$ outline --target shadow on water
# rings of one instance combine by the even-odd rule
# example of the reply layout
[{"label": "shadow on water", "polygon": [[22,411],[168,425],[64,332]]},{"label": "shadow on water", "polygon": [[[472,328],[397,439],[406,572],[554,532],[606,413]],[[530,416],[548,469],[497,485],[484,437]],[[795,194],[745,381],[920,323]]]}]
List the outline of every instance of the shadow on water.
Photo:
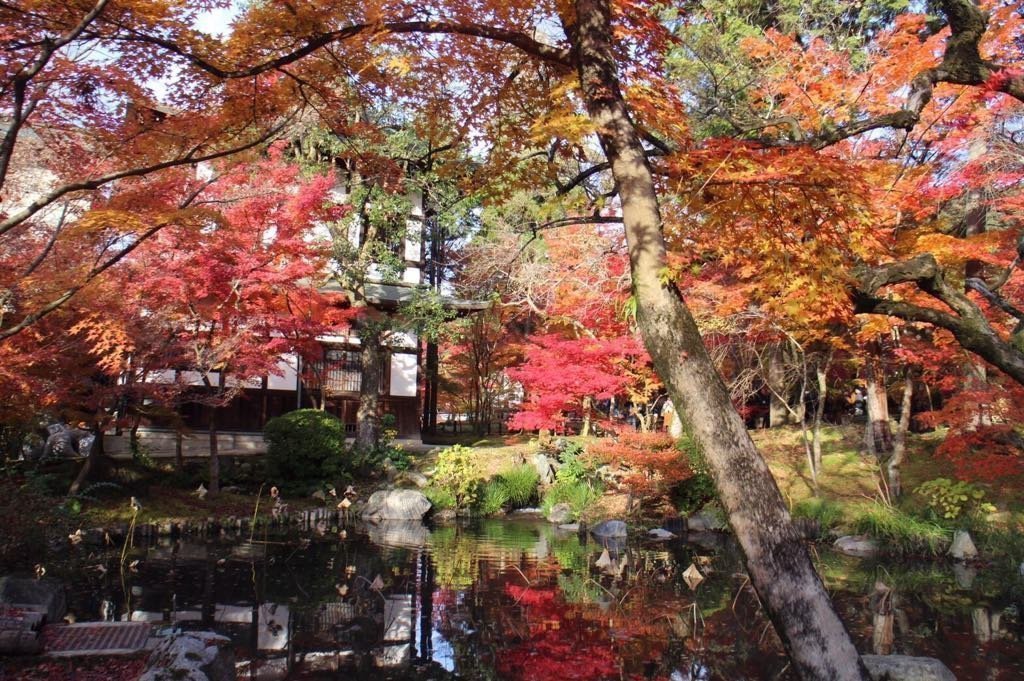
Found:
[{"label": "shadow on water", "polygon": [[[724,535],[698,535],[665,543],[631,541],[614,547],[528,519],[428,527],[417,523],[323,528],[322,536],[264,535],[251,542],[244,538],[160,540],[130,550],[125,562],[136,567],[120,570],[121,547],[73,546],[49,557],[47,569],[69,586],[69,609],[78,620],[144,620],[161,630],[213,629],[231,637],[237,649],[239,679],[507,679],[511,680],[638,679],[791,679],[786,658],[748,583],[734,545]],[[927,563],[869,563],[826,553],[819,556],[819,567],[841,614],[862,652],[928,655],[942,658],[962,681],[1024,679],[1021,615],[1024,581],[1014,571]],[[21,567],[5,556],[4,572]]]}]

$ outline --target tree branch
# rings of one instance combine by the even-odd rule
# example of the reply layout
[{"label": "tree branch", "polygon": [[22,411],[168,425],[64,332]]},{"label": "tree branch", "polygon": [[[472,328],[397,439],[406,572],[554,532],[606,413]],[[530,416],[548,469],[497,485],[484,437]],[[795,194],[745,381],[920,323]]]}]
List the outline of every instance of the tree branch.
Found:
[{"label": "tree branch", "polygon": [[14,99],[9,123],[0,146],[0,188],[5,183],[17,138],[22,127],[35,108],[39,100],[31,99],[26,106],[25,97],[29,83],[44,69],[56,52],[80,36],[105,8],[110,0],[99,0],[96,4],[76,25],[56,39],[44,38],[40,44],[41,49],[35,59],[23,66],[13,77]]},{"label": "tree branch", "polygon": [[315,52],[322,47],[362,35],[374,36],[385,34],[455,34],[481,38],[514,46],[524,52],[541,60],[569,69],[572,65],[570,51],[540,42],[522,33],[471,22],[433,21],[396,21],[394,22],[353,24],[340,29],[312,37],[299,48],[270,60],[249,67],[229,68],[218,66],[202,56],[187,51],[171,39],[140,32],[128,26],[115,24],[128,33],[127,37],[112,37],[119,41],[155,45],[186,60],[194,66],[220,79],[236,79],[257,76],[293,63]]},{"label": "tree branch", "polygon": [[[1024,385],[1024,351],[1011,340],[1004,339],[991,325],[979,306],[962,291],[950,285],[945,279],[943,271],[931,254],[924,254],[907,261],[891,263],[872,268],[861,268],[854,272],[856,280],[853,295],[856,313],[887,315],[913,322],[924,322],[949,330],[963,347],[1000,369],[1019,383]],[[904,301],[879,297],[877,293],[881,287],[900,283],[913,283],[922,291],[950,308],[953,313],[918,305]]]},{"label": "tree branch", "polygon": [[195,146],[182,156],[150,165],[120,170],[88,180],[68,183],[49,191],[0,222],[0,235],[4,234],[61,198],[74,192],[94,190],[118,180],[146,175],[178,166],[196,164],[232,155],[255,147],[272,139],[288,125],[297,113],[294,113],[256,138],[243,144],[200,155],[197,154],[206,144],[202,143]]},{"label": "tree branch", "polygon": [[[989,16],[971,0],[942,0],[940,4],[949,24],[951,34],[946,43],[942,61],[938,67],[927,69],[917,74],[911,81],[906,101],[901,109],[850,123],[834,129],[823,129],[805,137],[781,144],[781,146],[807,144],[816,149],[822,149],[852,137],[877,129],[896,129],[909,131],[915,127],[925,106],[930,102],[935,86],[941,83],[976,86],[986,86],[1024,102],[1024,77],[997,63],[982,59],[979,50],[979,43],[987,28]],[[786,119],[776,119],[758,127],[766,127],[786,123]]]}]

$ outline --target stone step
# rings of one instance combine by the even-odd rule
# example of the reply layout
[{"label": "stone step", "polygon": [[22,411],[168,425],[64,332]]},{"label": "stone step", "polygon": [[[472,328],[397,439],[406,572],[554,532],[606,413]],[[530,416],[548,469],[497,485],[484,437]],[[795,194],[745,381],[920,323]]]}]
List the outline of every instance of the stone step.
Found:
[{"label": "stone step", "polygon": [[127,655],[136,653],[145,649],[151,633],[151,624],[143,622],[87,622],[84,623],[48,625],[43,628],[44,654],[53,657],[71,657],[101,655]]}]

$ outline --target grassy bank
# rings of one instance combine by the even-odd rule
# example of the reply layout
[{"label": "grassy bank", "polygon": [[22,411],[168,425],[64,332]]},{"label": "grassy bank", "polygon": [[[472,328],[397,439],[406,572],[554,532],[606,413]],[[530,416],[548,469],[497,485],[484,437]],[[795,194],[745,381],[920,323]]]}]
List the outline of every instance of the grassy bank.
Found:
[{"label": "grassy bank", "polygon": [[[1016,537],[1024,526],[1024,505],[1020,480],[1001,480],[998,484],[974,485],[986,513],[966,512],[956,517],[941,517],[918,490],[922,484],[937,478],[952,478],[949,463],[933,455],[943,433],[911,435],[903,475],[905,495],[890,506],[879,502],[884,496],[877,463],[860,452],[862,432],[859,426],[827,427],[823,434],[823,464],[815,491],[798,428],[757,430],[751,434],[766,460],[793,515],[817,519],[826,530],[872,534],[907,553],[939,553],[953,528],[971,528],[981,549],[1016,552]],[[258,461],[230,468],[225,483],[229,490],[214,498],[199,498],[195,490],[203,480],[202,464],[182,473],[169,467],[131,463],[107,472],[106,482],[89,486],[74,500],[63,495],[78,466],[73,461],[39,471],[10,469],[2,480],[0,512],[11,519],[7,548],[39,539],[40,533],[59,536],[78,528],[127,524],[132,518],[131,496],[141,502],[137,523],[158,523],[169,520],[196,520],[268,516],[274,504],[268,493],[274,481],[262,480]],[[540,447],[535,437],[517,436],[478,439],[466,442],[485,503],[476,511],[488,515],[529,499],[525,491],[507,495],[512,482],[502,479],[529,466]],[[573,511],[586,520],[625,516],[628,495],[610,488],[579,495],[564,485],[557,492],[579,501]],[[442,445],[410,454],[412,472],[431,475],[436,471]],[[292,511],[334,503],[333,499],[285,498]],[[387,482],[381,475],[355,484],[362,498]],[[552,506],[555,498],[530,497],[528,503]],[[585,450],[593,440],[571,439]],[[662,504],[659,513],[672,509]]]}]

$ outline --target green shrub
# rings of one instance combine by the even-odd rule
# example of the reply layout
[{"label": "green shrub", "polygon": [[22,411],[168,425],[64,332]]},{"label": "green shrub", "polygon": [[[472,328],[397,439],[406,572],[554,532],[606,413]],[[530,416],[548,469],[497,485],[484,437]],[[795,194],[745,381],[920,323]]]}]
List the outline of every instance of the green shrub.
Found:
[{"label": "green shrub", "polygon": [[396,470],[403,471],[408,470],[412,465],[412,459],[408,452],[404,450],[401,446],[392,444],[388,446],[384,453],[385,458],[391,461]]},{"label": "green shrub", "polygon": [[535,468],[528,464],[523,464],[501,474],[496,480],[505,488],[508,503],[514,508],[522,508],[531,504],[537,498],[537,489],[540,478]]},{"label": "green shrub", "polygon": [[434,486],[430,486],[422,490],[424,495],[430,500],[435,510],[442,510],[456,508],[456,500],[454,495],[450,490]]},{"label": "green shrub", "polygon": [[447,490],[451,493],[455,500],[457,508],[468,508],[474,506],[480,485],[480,475],[476,460],[475,453],[470,449],[457,444],[442,450],[439,455],[433,478],[434,485]]},{"label": "green shrub", "polygon": [[810,498],[798,502],[794,505],[791,513],[794,518],[807,518],[818,521],[823,533],[836,527],[842,522],[843,516],[842,507],[839,503],[824,499],[816,498]]},{"label": "green shrub", "polygon": [[344,442],[345,434],[344,424],[337,418],[325,412],[311,409],[293,411],[268,421],[264,430],[264,437],[268,446],[266,461],[266,474],[269,481],[288,493],[306,494],[313,488],[326,482],[331,483],[349,479],[368,463],[345,456]]},{"label": "green shrub", "polygon": [[556,479],[560,482],[570,483],[585,482],[593,476],[594,470],[585,460],[584,453],[584,446],[577,442],[568,441],[558,455],[560,466],[556,474]]},{"label": "green shrub", "polygon": [[976,486],[963,481],[955,481],[945,478],[937,478],[924,483],[916,488],[914,492],[925,499],[927,505],[939,518],[947,520],[955,520],[964,515],[980,515],[995,512],[995,508],[992,504],[986,503],[984,491]]},{"label": "green shrub", "polygon": [[685,431],[675,446],[685,455],[690,468],[693,472],[693,476],[683,481],[674,487],[671,494],[675,507],[683,514],[687,515],[699,510],[709,503],[717,500],[717,491],[704,455],[696,441],[690,433]]},{"label": "green shrub", "polygon": [[579,519],[600,497],[603,491],[599,485],[583,482],[568,482],[558,481],[546,490],[542,500],[541,507],[545,515],[549,514],[550,510],[559,503],[566,503],[570,506],[574,519]]},{"label": "green shrub", "polygon": [[926,554],[937,555],[949,544],[950,531],[934,522],[917,518],[891,507],[876,504],[862,512],[854,519],[852,525],[855,532],[868,535],[882,542],[890,552],[900,554]]},{"label": "green shrub", "polygon": [[476,510],[480,515],[487,516],[499,514],[510,501],[507,487],[502,480],[497,478],[489,481],[483,485]]}]

